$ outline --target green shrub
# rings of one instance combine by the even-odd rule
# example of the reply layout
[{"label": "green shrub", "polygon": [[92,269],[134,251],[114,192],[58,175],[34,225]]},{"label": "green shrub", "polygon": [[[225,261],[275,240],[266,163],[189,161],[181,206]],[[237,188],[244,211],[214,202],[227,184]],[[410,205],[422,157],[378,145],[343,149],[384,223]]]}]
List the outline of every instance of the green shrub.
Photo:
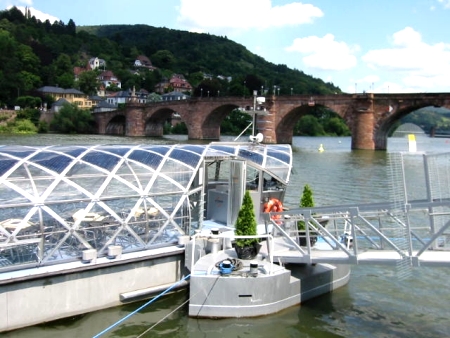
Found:
[{"label": "green shrub", "polygon": [[[314,207],[313,193],[309,185],[307,183],[304,187],[300,202],[300,207],[303,208]],[[299,230],[305,230],[305,222],[303,221],[298,221],[297,225]]]},{"label": "green shrub", "polygon": [[[235,226],[235,236],[253,236],[257,235],[257,230],[256,215],[255,217],[253,202],[250,195],[249,191],[246,191],[244,196],[242,205],[239,211],[237,219]],[[258,238],[251,238],[247,239],[241,238],[243,239],[236,239],[236,246],[241,247],[250,246],[258,242]]]}]

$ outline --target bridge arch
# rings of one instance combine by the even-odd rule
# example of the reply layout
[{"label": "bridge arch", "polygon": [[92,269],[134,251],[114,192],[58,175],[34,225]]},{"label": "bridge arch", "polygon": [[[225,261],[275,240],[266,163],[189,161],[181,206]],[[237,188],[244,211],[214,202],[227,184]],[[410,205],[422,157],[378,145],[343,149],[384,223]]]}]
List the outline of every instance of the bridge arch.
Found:
[{"label": "bridge arch", "polygon": [[239,108],[239,106],[235,104],[220,104],[215,107],[203,116],[205,117],[201,122],[194,118],[190,120],[188,127],[189,139],[195,139],[197,134],[201,133],[203,139],[216,140],[220,140],[220,127],[223,121],[234,109]]},{"label": "bridge arch", "polygon": [[334,110],[332,106],[329,106],[321,104],[316,104],[311,102],[309,103],[304,103],[300,105],[295,107],[288,111],[275,123],[276,127],[275,130],[276,138],[279,143],[292,143],[292,139],[294,135],[294,131],[295,127],[300,119],[307,115],[317,116],[316,110],[325,108],[326,109],[333,113],[336,117],[340,118],[349,129],[351,131],[352,128],[351,123],[351,119],[346,119],[346,115],[341,112]]},{"label": "bridge arch", "polygon": [[423,107],[421,106],[409,106],[405,108],[396,111],[389,115],[389,111],[382,114],[387,116],[379,120],[379,124],[375,126],[374,135],[375,149],[380,149],[384,150],[387,149],[388,136],[390,135],[394,128],[398,128],[396,122],[405,116]]},{"label": "bridge arch", "polygon": [[105,132],[106,134],[111,135],[121,135],[121,136],[125,135],[126,131],[126,119],[125,115],[121,114],[116,114],[118,115],[113,116],[106,125]]},{"label": "bridge arch", "polygon": [[150,137],[162,137],[164,132],[164,124],[168,121],[172,120],[173,116],[176,112],[176,111],[169,107],[165,107],[155,111],[151,113],[146,114],[144,121],[145,124],[144,129],[144,135]]},{"label": "bridge arch", "polygon": [[304,116],[312,113],[313,107],[305,105],[301,105],[296,107],[295,107],[284,114],[275,124],[275,137],[279,143],[292,143],[293,134],[294,130],[294,127],[300,119]]}]

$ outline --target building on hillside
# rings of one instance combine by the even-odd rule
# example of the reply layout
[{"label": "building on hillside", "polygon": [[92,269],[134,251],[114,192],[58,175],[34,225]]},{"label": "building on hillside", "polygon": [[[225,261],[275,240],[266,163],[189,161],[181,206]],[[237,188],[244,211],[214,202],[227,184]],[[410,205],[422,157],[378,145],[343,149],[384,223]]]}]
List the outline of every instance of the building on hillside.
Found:
[{"label": "building on hillside", "polygon": [[74,75],[76,82],[79,78],[79,75],[82,73],[90,70],[101,69],[105,70],[106,65],[106,61],[97,57],[88,60],[85,67],[80,67],[78,66],[73,68]]},{"label": "building on hillside", "polygon": [[143,55],[139,55],[138,57],[137,55],[134,65],[134,67],[140,68],[144,68],[148,69],[152,71],[156,69],[157,68],[153,66],[150,60],[147,56]]},{"label": "building on hillside", "polygon": [[230,76],[219,75],[216,77],[220,80],[224,80],[225,81],[230,82],[232,81],[232,77]]},{"label": "building on hillside", "polygon": [[106,95],[106,91],[105,86],[101,83],[98,88],[97,91],[97,95],[104,98]]},{"label": "building on hillside", "polygon": [[59,98],[58,100],[53,103],[51,107],[51,111],[54,113],[58,113],[62,107],[66,104],[70,104],[70,102],[64,98]]},{"label": "building on hillside", "polygon": [[170,101],[185,100],[190,98],[190,96],[186,94],[179,92],[174,91],[169,93],[163,94],[161,95],[162,101]]},{"label": "building on hillside", "polygon": [[101,69],[105,70],[106,65],[106,61],[103,59],[99,59],[98,57],[94,57],[94,58],[89,59],[88,64],[90,70],[93,70],[101,68]]},{"label": "building on hillside", "polygon": [[192,93],[193,88],[189,82],[185,79],[183,75],[179,74],[173,74],[170,80],[165,79],[161,82],[156,85],[155,88],[155,92],[162,94],[170,92]]},{"label": "building on hillside", "polygon": [[106,95],[106,100],[108,103],[118,107],[119,104],[124,104],[131,101],[138,103],[146,103],[147,99],[148,93],[149,92],[144,89],[142,89],[138,91],[132,90],[128,89],[130,90],[125,90],[116,92],[112,92]]},{"label": "building on hillside", "polygon": [[98,80],[107,88],[111,86],[116,86],[117,88],[121,88],[121,83],[119,79],[115,76],[113,72],[109,70],[103,72],[98,76]]},{"label": "building on hillside", "polygon": [[84,109],[88,109],[92,108],[95,104],[92,100],[90,100],[88,96],[82,92],[74,88],[66,89],[59,87],[49,86],[45,86],[38,89],[38,91],[43,95],[48,95],[52,97],[56,102],[60,99],[64,99],[68,101],[68,102],[72,104],[76,104],[79,108]]},{"label": "building on hillside", "polygon": [[75,81],[78,81],[79,79],[80,74],[86,71],[87,71],[87,69],[83,67],[74,67],[73,70]]},{"label": "building on hillside", "polygon": [[94,109],[94,113],[104,112],[113,111],[118,109],[118,106],[110,103],[105,100],[103,100],[98,103]]}]

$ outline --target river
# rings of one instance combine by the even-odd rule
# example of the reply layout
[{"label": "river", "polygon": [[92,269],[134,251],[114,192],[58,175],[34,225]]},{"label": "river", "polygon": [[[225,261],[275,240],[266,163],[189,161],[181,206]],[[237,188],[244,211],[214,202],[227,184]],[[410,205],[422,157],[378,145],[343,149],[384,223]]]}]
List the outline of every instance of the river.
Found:
[{"label": "river", "polygon": [[[189,296],[187,291],[181,291],[157,300],[101,337],[155,337],[248,337],[377,337],[381,338],[408,337],[448,337],[450,333],[450,323],[448,319],[450,298],[447,287],[450,276],[450,268],[413,268],[411,276],[406,279],[398,279],[393,267],[383,266],[352,266],[351,280],[348,285],[336,291],[273,315],[257,318],[222,319],[218,320],[188,318],[186,300]],[[387,151],[363,151],[350,149],[351,138],[332,138],[294,137],[294,171],[285,201],[286,205],[293,207],[298,205],[303,186],[308,183],[313,191],[316,206],[356,203],[366,203],[386,201],[389,197],[387,167],[389,153],[409,150],[406,138],[389,138]],[[120,307],[108,309],[47,324],[6,333],[0,336],[20,338],[92,337],[132,312],[145,303],[134,303]],[[134,138],[92,135],[86,136],[37,135],[33,136],[0,136],[0,144],[78,144],[161,143],[186,142],[186,137],[172,137],[162,139]],[[450,152],[450,139],[422,137],[417,139],[417,150],[425,152]],[[325,152],[317,152],[321,143]]]}]

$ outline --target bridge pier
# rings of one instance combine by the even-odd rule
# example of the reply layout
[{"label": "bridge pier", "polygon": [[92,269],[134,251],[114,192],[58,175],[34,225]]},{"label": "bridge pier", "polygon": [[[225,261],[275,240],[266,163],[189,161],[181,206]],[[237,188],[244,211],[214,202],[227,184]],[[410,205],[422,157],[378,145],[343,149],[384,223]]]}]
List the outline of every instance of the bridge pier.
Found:
[{"label": "bridge pier", "polygon": [[374,126],[373,93],[360,97],[356,97],[356,103],[353,109],[352,143],[351,147],[352,149],[373,150],[375,149],[374,134]]},{"label": "bridge pier", "polygon": [[[276,114],[274,110],[276,108],[274,103],[271,108],[267,114],[261,114],[256,116],[256,133],[263,133],[264,137],[263,143],[270,144],[283,143],[278,140],[275,128],[276,123],[275,120]],[[292,134],[290,140],[291,141],[287,143],[292,143]]]},{"label": "bridge pier", "polygon": [[359,111],[360,112],[355,112],[356,117],[354,120],[354,124],[352,132],[352,140],[351,149],[358,149],[375,150],[375,145],[374,141],[373,130],[374,116],[372,111],[367,111],[363,112]]},{"label": "bridge pier", "polygon": [[125,136],[145,136],[145,122],[146,124],[144,113],[145,115],[145,111],[142,106],[132,105],[128,105],[126,112],[126,127]]}]

